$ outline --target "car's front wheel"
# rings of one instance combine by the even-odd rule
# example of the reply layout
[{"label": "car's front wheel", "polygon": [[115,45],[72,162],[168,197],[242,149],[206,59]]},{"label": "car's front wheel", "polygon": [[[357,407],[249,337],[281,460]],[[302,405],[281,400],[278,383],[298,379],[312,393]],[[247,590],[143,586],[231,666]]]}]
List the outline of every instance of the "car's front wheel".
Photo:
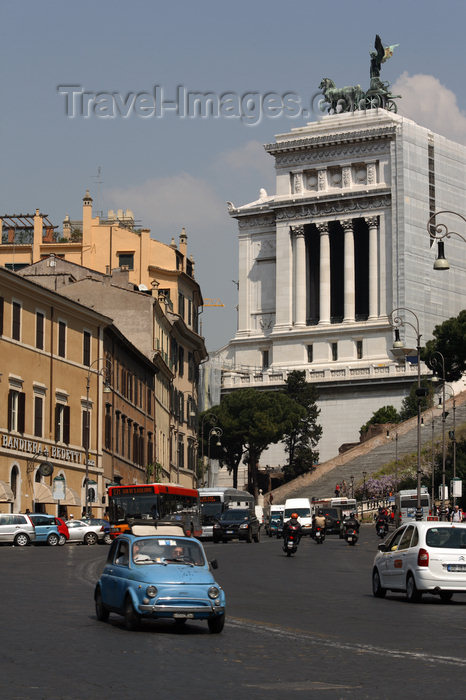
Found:
[{"label": "car's front wheel", "polygon": [[131,631],[135,630],[139,627],[140,621],[140,617],[138,613],[134,609],[134,607],[130,597],[128,596],[125,601],[124,613],[125,625],[127,629]]},{"label": "car's front wheel", "polygon": [[57,534],[53,533],[52,533],[48,536],[47,540],[47,544],[50,546],[57,546],[59,543],[59,537]]},{"label": "car's front wheel", "polygon": [[60,533],[58,545],[61,546],[65,545],[66,541],[66,539],[65,535],[61,534]]},{"label": "car's front wheel", "polygon": [[374,596],[380,598],[384,598],[386,594],[386,589],[382,587],[378,570],[376,567],[373,571],[372,580],[372,590]]},{"label": "car's front wheel", "polygon": [[89,545],[94,545],[98,542],[98,537],[96,533],[92,532],[89,532],[85,534],[84,539],[84,544]]},{"label": "car's front wheel", "polygon": [[26,546],[28,545],[30,541],[28,536],[24,533],[18,533],[14,539],[14,544],[21,547]]},{"label": "car's front wheel", "polygon": [[101,541],[103,544],[110,545],[112,544],[112,539],[109,533],[106,533]]},{"label": "car's front wheel", "polygon": [[410,572],[407,577],[406,586],[406,594],[408,601],[412,603],[416,603],[420,602],[422,596],[420,591],[417,588],[413,575]]},{"label": "car's front wheel", "polygon": [[97,588],[95,595],[95,607],[97,619],[100,621],[105,622],[109,619],[109,612],[103,603],[102,596],[100,588]]},{"label": "car's front wheel", "polygon": [[225,613],[208,619],[208,624],[209,632],[213,634],[217,634],[222,632],[225,622]]},{"label": "car's front wheel", "polygon": [[254,542],[258,543],[260,540],[260,529],[258,529],[257,534],[253,536]]}]

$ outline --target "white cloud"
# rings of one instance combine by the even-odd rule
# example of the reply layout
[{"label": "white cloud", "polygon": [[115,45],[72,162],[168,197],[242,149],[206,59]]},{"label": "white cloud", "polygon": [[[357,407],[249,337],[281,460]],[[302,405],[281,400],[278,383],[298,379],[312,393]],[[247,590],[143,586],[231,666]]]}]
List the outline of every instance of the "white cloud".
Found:
[{"label": "white cloud", "polygon": [[449,89],[440,83],[438,79],[431,75],[418,74],[411,76],[405,71],[390,88],[394,94],[401,94],[402,98],[398,103],[399,113],[436,132],[461,143],[466,143],[466,113],[458,107],[456,95]]},{"label": "white cloud", "polygon": [[163,241],[169,236],[176,235],[184,225],[188,229],[208,229],[219,225],[227,220],[225,203],[221,200],[210,185],[202,179],[194,177],[187,173],[181,173],[173,176],[150,179],[140,185],[125,188],[106,190],[105,200],[114,208],[132,209],[137,220],[142,222],[142,226],[149,226],[152,230],[152,235]]},{"label": "white cloud", "polygon": [[222,152],[218,157],[218,162],[228,166],[236,170],[241,170],[245,172],[253,170],[258,172],[265,178],[270,179],[271,173],[273,174],[273,162],[270,156],[265,151],[261,142],[253,140],[251,140],[238,148]]}]

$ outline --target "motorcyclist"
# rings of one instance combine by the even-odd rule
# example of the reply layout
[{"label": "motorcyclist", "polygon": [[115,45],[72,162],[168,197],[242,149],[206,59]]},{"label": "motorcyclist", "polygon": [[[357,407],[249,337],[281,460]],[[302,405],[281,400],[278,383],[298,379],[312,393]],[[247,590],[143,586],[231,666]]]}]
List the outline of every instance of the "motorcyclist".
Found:
[{"label": "motorcyclist", "polygon": [[287,539],[289,532],[292,531],[296,533],[297,539],[297,545],[302,537],[302,528],[299,522],[297,513],[292,513],[290,519],[284,523],[283,528],[283,536],[285,543]]},{"label": "motorcyclist", "polygon": [[360,524],[358,520],[357,520],[354,512],[353,512],[345,519],[344,524],[344,529],[346,533],[349,530],[353,530],[353,529],[357,532],[359,532]]},{"label": "motorcyclist", "polygon": [[321,508],[316,515],[314,515],[313,526],[313,534],[314,536],[317,529],[318,528],[320,528],[323,533],[324,534],[325,534],[326,524],[326,519]]},{"label": "motorcyclist", "polygon": [[388,531],[389,520],[385,510],[379,507],[379,511],[375,523],[376,531],[378,531],[379,527],[383,527],[384,531]]}]

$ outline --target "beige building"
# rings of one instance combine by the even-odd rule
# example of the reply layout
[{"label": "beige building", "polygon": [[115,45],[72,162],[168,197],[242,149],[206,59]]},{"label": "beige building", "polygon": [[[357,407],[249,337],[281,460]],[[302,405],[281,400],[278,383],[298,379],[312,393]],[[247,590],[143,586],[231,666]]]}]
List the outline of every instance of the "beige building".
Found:
[{"label": "beige building", "polygon": [[[208,358],[204,342],[198,331],[198,314],[203,302],[200,288],[194,277],[194,262],[187,255],[187,237],[183,228],[177,245],[173,238],[169,246],[150,237],[150,229],[137,229],[133,213],[128,210],[109,211],[106,218],[93,216],[92,199],[87,191],[83,200],[82,219],[74,221],[65,216],[62,233],[58,232],[46,215],[37,210],[31,215],[5,215],[2,220],[2,243],[0,247],[0,265],[17,271],[45,259],[54,280],[51,289],[70,285],[63,293],[110,316],[124,336],[155,364],[158,370],[155,385],[155,395],[154,478],[169,479],[190,485],[195,484],[197,449],[196,419],[198,400],[197,383],[199,363]],[[110,295],[101,295],[100,290],[109,280],[112,287],[125,287],[134,294],[130,303],[128,294],[117,303]],[[134,309],[133,301],[137,295],[151,301],[145,310],[148,325]],[[61,258],[75,266],[70,278],[54,274]],[[85,268],[85,274],[76,274],[78,267]],[[116,282],[119,273],[124,279]]]},{"label": "beige building", "polygon": [[[146,466],[152,465],[149,470],[154,480],[171,481],[190,486],[196,485],[197,442],[196,437],[197,387],[197,365],[203,357],[198,348],[198,337],[177,314],[172,313],[165,300],[159,301],[157,289],[140,290],[128,281],[128,270],[115,269],[109,276],[52,256],[22,269],[20,274],[111,317],[118,331],[140,351],[142,365],[149,361],[154,373],[155,404],[154,408],[155,432],[152,438],[154,449]],[[122,436],[119,420],[112,410],[112,430]],[[119,453],[118,446],[125,452],[129,449],[128,443],[123,448],[117,439],[111,446],[115,457]],[[121,470],[116,476],[123,476],[122,483],[128,483],[126,474]]]},{"label": "beige building", "polygon": [[[18,512],[26,509],[80,515],[85,502],[86,474],[92,487],[92,495],[98,504],[104,494],[104,475],[102,442],[104,413],[103,398],[103,375],[95,359],[103,357],[104,330],[112,323],[110,318],[87,307],[42,287],[0,267],[0,347],[1,351],[0,404],[0,510],[4,512]],[[88,469],[86,473],[86,439],[88,447]]]}]

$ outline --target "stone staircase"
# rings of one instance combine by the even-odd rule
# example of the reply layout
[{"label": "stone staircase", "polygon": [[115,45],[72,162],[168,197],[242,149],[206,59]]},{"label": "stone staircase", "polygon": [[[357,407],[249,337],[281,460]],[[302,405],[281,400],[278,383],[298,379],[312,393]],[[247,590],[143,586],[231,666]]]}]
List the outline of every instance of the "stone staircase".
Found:
[{"label": "stone staircase", "polygon": [[[284,503],[285,499],[294,497],[323,498],[333,496],[336,483],[340,483],[344,480],[350,488],[352,475],[355,485],[363,481],[363,472],[367,472],[366,479],[374,472],[379,470],[385,463],[395,460],[395,449],[400,460],[406,455],[417,452],[417,416],[392,427],[388,439],[385,432],[359,444],[346,452],[319,465],[315,472],[304,475],[272,491],[274,505]],[[422,415],[424,425],[421,429],[421,445],[430,445],[432,438],[432,417],[434,421],[434,441],[442,440],[442,407],[426,410]],[[456,429],[466,422],[466,390],[455,397],[456,405],[455,415]],[[447,418],[445,424],[446,438],[448,442],[448,431],[453,429],[453,399],[446,401]],[[398,433],[397,448],[395,434]]]}]

